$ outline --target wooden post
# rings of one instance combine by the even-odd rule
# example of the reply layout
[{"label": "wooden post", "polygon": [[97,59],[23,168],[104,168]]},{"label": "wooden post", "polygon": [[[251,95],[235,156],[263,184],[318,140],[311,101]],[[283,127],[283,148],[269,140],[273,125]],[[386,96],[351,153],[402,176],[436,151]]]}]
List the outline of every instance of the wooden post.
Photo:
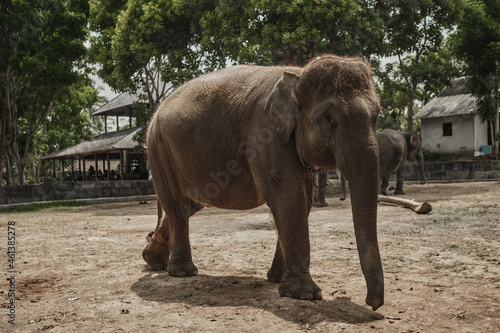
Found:
[{"label": "wooden post", "polygon": [[110,155],[108,150],[107,152],[107,179],[109,182],[110,178]]},{"label": "wooden post", "polygon": [[119,117],[120,116],[116,115],[116,131],[119,131]]},{"label": "wooden post", "polygon": [[124,166],[124,157],[123,150],[120,150],[120,157],[121,173],[121,180],[124,180],[124,173],[125,175]]},{"label": "wooden post", "polygon": [[86,171],[85,160],[85,156],[83,156],[83,181],[86,181]]},{"label": "wooden post", "polygon": [[97,153],[94,154],[95,164],[94,179],[97,180],[98,166],[98,164]]},{"label": "wooden post", "polygon": [[56,161],[55,159],[51,160],[53,161],[53,178],[56,179]]}]

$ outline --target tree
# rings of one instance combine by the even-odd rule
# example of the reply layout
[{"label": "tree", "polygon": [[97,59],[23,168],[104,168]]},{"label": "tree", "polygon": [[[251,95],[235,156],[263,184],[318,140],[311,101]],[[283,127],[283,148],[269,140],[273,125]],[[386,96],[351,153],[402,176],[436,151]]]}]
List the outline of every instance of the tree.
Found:
[{"label": "tree", "polygon": [[[407,116],[407,112],[410,99],[408,92],[408,82],[407,77],[419,82],[415,87],[414,100],[418,100],[424,105],[439,93],[443,87],[450,83],[450,80],[460,75],[460,71],[459,64],[454,59],[449,47],[446,45],[435,52],[428,52],[422,57],[418,66],[405,66],[405,63],[410,63],[414,62],[413,56],[408,56],[408,59],[403,59],[403,65],[396,63],[388,63],[383,66],[380,61],[373,61],[376,77],[376,81],[380,94],[382,110],[379,120],[379,124],[380,128],[390,128],[398,130],[407,130],[410,126],[410,121]],[[417,130],[413,126],[419,126],[413,122],[412,129]]]},{"label": "tree", "polygon": [[33,141],[33,178],[35,183],[38,183],[40,178],[40,170],[45,171],[50,170],[50,167],[45,169],[41,166],[40,157],[49,153],[75,145],[85,140],[90,140],[92,137],[92,126],[90,118],[90,114],[94,111],[94,107],[100,98],[96,89],[92,87],[90,78],[86,78],[70,86],[68,94],[60,100],[54,103],[53,111],[50,115],[42,129],[38,132]]},{"label": "tree", "polygon": [[457,57],[464,62],[464,71],[467,77],[467,84],[471,92],[478,100],[476,112],[482,121],[488,121],[492,130],[493,154],[494,158],[498,160],[499,136],[500,72],[500,2],[496,0],[475,0],[467,3],[463,19],[458,26],[457,32],[453,35],[454,47]]},{"label": "tree", "polygon": [[54,103],[67,94],[69,86],[80,79],[83,74],[83,66],[82,59],[86,52],[84,44],[87,36],[86,24],[88,13],[87,1],[83,0],[8,0],[2,2],[0,13],[2,23],[0,65],[1,134],[0,141],[0,173],[2,175],[7,154],[9,158],[10,174],[14,176],[16,183],[24,184],[24,169],[30,155],[32,139],[54,109]]},{"label": "tree", "polygon": [[368,57],[372,54],[378,52],[378,47],[382,45],[382,25],[375,8],[376,1],[350,0],[316,1],[312,0],[296,1],[276,0],[278,1],[250,0],[234,1],[219,1],[219,5],[213,9],[205,11],[201,19],[202,38],[201,43],[203,50],[207,52],[208,68],[224,67],[228,58],[234,63],[245,63],[265,65],[288,64],[303,65],[312,58],[323,53],[334,53],[340,55],[364,55]]},{"label": "tree", "polygon": [[393,56],[397,58],[398,70],[398,76],[402,78],[408,98],[407,110],[408,130],[413,130],[413,121],[414,105],[420,85],[425,83],[431,77],[435,76],[435,68],[428,62],[442,47],[446,35],[459,20],[463,7],[462,1],[436,0],[389,0],[382,6],[381,12],[386,24],[386,56]]},{"label": "tree", "polygon": [[132,91],[143,90],[150,108],[150,115],[154,112],[161,101],[172,88],[171,83],[176,86],[201,73],[200,68],[201,56],[194,41],[193,25],[196,21],[205,6],[213,1],[167,1],[131,0],[127,1],[107,0],[91,0],[91,29],[96,33],[91,39],[91,60],[101,67],[97,72],[100,77],[116,91]]},{"label": "tree", "polygon": [[[91,17],[90,26],[95,33],[91,38],[90,59],[100,67],[96,73],[116,91],[131,91],[137,93],[141,99],[137,102],[148,104],[148,110],[137,106],[134,111],[138,121],[138,126],[144,126],[165,97],[173,88],[202,73],[201,69],[202,53],[199,49],[196,31],[200,15],[206,9],[214,6],[214,1],[202,0],[195,1],[151,0],[90,0]],[[140,148],[145,140],[145,130],[138,133],[134,138]]]}]

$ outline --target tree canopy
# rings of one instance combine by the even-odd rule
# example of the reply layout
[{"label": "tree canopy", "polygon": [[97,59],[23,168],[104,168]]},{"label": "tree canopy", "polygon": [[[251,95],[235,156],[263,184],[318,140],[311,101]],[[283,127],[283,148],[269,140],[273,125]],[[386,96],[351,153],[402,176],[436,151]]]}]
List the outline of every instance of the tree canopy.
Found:
[{"label": "tree canopy", "polygon": [[217,67],[225,64],[226,59],[230,59],[233,63],[245,63],[265,65],[286,64],[302,65],[315,56],[325,53],[333,53],[341,55],[369,56],[377,52],[382,40],[382,22],[377,14],[374,1],[350,0],[315,1],[311,0],[299,1],[289,1],[281,0],[273,1],[251,0],[235,1],[221,0],[216,8],[205,12],[201,19],[202,40],[201,41],[202,49],[207,51],[211,67]]},{"label": "tree canopy", "polygon": [[[395,57],[397,65],[389,68],[396,75],[394,79],[399,80],[402,85],[398,85],[398,90],[404,87],[407,97],[406,115],[408,131],[413,129],[413,123],[414,103],[423,88],[430,88],[436,77],[440,78],[439,84],[451,79],[457,72],[454,68],[446,65],[441,59],[450,59],[449,55],[445,54],[442,50],[446,36],[460,20],[463,7],[463,0],[435,0],[424,1],[416,0],[389,0],[384,3],[382,14],[385,24],[385,55]],[[400,90],[395,92],[399,94]]]},{"label": "tree canopy", "polygon": [[86,53],[85,43],[87,36],[88,5],[86,0],[9,0],[2,2],[0,13],[1,23],[0,39],[1,43],[0,64],[0,89],[1,111],[0,126],[1,130],[0,143],[0,174],[3,174],[4,162],[8,162],[11,179],[19,184],[24,184],[24,169],[32,151],[32,142],[54,110],[55,105],[70,93],[70,87],[84,77],[84,64],[83,59]]},{"label": "tree canopy", "polygon": [[[480,100],[479,114],[482,120],[493,121],[498,105],[500,42],[500,3],[495,0],[275,0],[5,0],[0,3],[0,174],[6,162],[10,181],[23,184],[24,167],[47,149],[58,149],[89,136],[88,111],[99,99],[88,78],[88,62],[92,63],[97,74],[117,92],[132,91],[142,94],[150,109],[137,108],[139,125],[145,124],[161,101],[173,87],[201,74],[231,64],[243,63],[265,65],[289,64],[300,65],[323,53],[361,57],[373,64],[383,107],[382,126],[413,129],[414,101],[428,102],[452,78],[459,75],[456,57],[464,64],[462,73],[468,76],[471,90]],[[394,63],[382,65],[386,58],[396,59]],[[451,45],[445,41],[451,33],[453,37]],[[76,141],[68,140],[72,135]]]},{"label": "tree canopy", "polygon": [[468,78],[467,83],[472,94],[477,97],[478,101],[477,113],[481,120],[490,122],[492,130],[493,152],[498,158],[499,125],[500,77],[500,2],[496,0],[476,0],[468,2],[462,21],[458,26],[457,32],[453,35],[453,44],[457,55],[464,63],[464,72]]}]

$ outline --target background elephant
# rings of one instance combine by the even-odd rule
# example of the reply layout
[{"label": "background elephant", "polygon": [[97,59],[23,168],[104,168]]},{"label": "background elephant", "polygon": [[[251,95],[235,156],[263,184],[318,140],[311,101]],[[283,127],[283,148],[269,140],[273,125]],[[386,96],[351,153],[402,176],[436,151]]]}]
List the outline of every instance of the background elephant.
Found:
[{"label": "background elephant", "polygon": [[165,212],[143,252],[143,258],[154,269],[166,269],[171,276],[195,276],[198,271],[192,260],[189,236],[189,217],[204,206],[212,206],[230,209],[249,209],[266,203],[270,208],[276,224],[278,239],[274,259],[267,275],[269,280],[280,282],[279,295],[303,299],[322,299],[321,290],[310,277],[310,246],[308,232],[308,217],[313,201],[312,165],[316,168],[339,167],[350,182],[351,200],[355,232],[361,266],[367,285],[366,302],[375,310],[384,303],[383,273],[377,239],[378,151],[375,132],[380,106],[373,86],[371,69],[360,60],[330,56],[313,59],[305,68],[287,67],[235,66],[220,70],[195,79],[178,88],[163,102],[150,122],[147,138],[148,158],[158,201]]},{"label": "background elephant", "polygon": [[392,129],[385,129],[377,133],[377,139],[379,147],[380,163],[381,193],[387,195],[387,187],[389,183],[389,177],[392,172],[397,172],[397,180],[395,194],[405,194],[403,188],[406,166],[406,160],[411,161],[417,158],[418,160],[421,179],[421,183],[425,185],[426,181],[424,170],[424,161],[421,144],[421,137],[419,133],[413,132],[407,132],[403,133]]},{"label": "background elephant", "polygon": [[[405,194],[403,187],[407,160],[411,161],[417,158],[418,162],[422,185],[426,183],[426,179],[424,169],[424,161],[421,144],[421,134],[414,132],[408,132],[402,133],[398,131],[390,129],[385,129],[377,133],[377,139],[379,147],[380,167],[380,177],[381,181],[380,192],[387,196],[387,187],[389,183],[389,177],[392,172],[397,172],[397,180],[396,189],[394,194]],[[345,200],[347,191],[345,178],[340,175],[341,183],[341,188],[342,194],[340,199]]]},{"label": "background elephant", "polygon": [[[326,207],[329,205],[326,201],[326,187],[328,183],[329,169],[319,169],[316,177],[317,183],[315,183],[316,190],[314,199],[315,199],[314,203],[315,207]],[[347,195],[346,182],[344,176],[337,169],[337,174],[339,178],[340,182],[341,197],[340,198],[341,201],[345,200]]]},{"label": "background elephant", "polygon": [[314,183],[315,187],[314,204],[315,207],[326,207],[329,205],[326,201],[326,187],[328,184],[329,168],[320,168],[315,176]]}]

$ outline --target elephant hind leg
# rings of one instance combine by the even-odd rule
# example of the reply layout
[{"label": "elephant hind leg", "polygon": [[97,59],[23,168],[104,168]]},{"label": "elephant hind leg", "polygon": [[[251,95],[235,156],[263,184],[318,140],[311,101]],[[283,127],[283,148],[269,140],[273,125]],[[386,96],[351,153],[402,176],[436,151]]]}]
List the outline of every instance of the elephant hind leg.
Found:
[{"label": "elephant hind leg", "polygon": [[400,165],[397,171],[397,180],[396,189],[394,194],[398,195],[402,195],[406,194],[403,190],[404,179],[405,177],[406,162],[404,159],[403,161]]},{"label": "elephant hind leg", "polygon": [[381,194],[386,195],[387,195],[387,188],[389,184],[389,178],[390,174],[388,173],[383,173],[381,176],[381,185],[380,190]]}]

